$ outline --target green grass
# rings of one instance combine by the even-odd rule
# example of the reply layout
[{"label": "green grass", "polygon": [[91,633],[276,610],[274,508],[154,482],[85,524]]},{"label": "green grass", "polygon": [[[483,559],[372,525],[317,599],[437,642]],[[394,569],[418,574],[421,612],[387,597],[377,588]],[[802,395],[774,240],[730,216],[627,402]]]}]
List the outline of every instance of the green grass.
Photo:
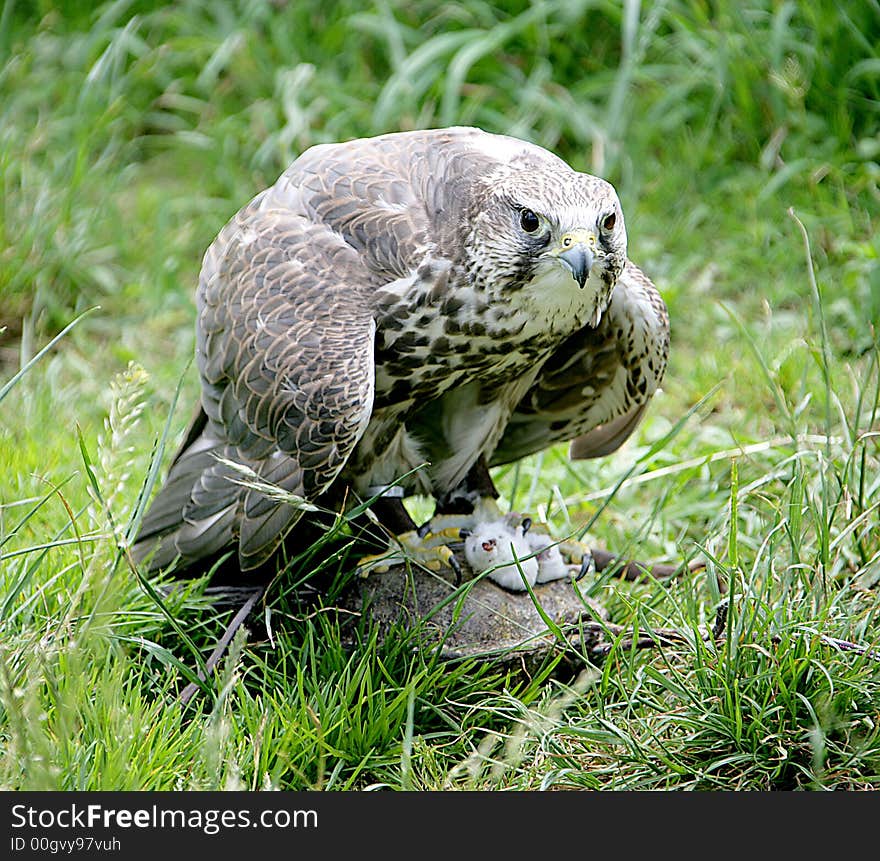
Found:
[{"label": "green grass", "polygon": [[[0,663],[0,786],[13,789],[348,788],[835,789],[880,786],[880,664],[866,649],[880,650],[880,437],[877,327],[880,322],[880,5],[876,3],[524,2],[212,3],[185,3],[6,3],[0,19]],[[572,678],[550,661],[531,676],[473,662],[446,664],[416,648],[405,630],[381,643],[366,619],[353,648],[346,648],[340,618],[304,612],[288,589],[273,594],[268,634],[238,640],[206,691],[184,709],[173,700],[181,681],[211,649],[225,622],[195,587],[158,602],[121,553],[142,502],[183,431],[198,385],[192,366],[194,290],[201,255],[225,220],[311,143],[454,122],[527,137],[617,184],[627,217],[631,256],[657,280],[671,310],[673,345],[668,376],[643,425],[625,449],[599,462],[569,463],[561,447],[495,473],[505,503],[544,517],[559,536],[589,523],[593,541],[650,559],[705,558],[707,569],[668,584],[600,579],[587,587],[629,634],[675,627],[686,641],[640,652],[618,639],[605,661]],[[704,641],[724,598],[727,583],[729,637]],[[79,314],[97,305],[34,364],[27,362]],[[350,573],[344,556],[330,564],[338,586]]]}]

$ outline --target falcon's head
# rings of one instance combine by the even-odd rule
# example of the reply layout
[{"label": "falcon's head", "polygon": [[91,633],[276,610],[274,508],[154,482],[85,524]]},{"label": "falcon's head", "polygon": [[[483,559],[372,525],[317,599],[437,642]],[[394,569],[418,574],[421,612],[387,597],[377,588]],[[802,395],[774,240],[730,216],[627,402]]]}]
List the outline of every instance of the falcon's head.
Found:
[{"label": "falcon's head", "polygon": [[626,261],[627,237],[620,203],[613,186],[598,177],[574,171],[561,160],[535,156],[527,149],[521,158],[506,164],[484,185],[467,244],[467,252],[474,281],[490,295],[492,303],[503,302],[534,317],[538,326],[556,328],[598,324]]}]

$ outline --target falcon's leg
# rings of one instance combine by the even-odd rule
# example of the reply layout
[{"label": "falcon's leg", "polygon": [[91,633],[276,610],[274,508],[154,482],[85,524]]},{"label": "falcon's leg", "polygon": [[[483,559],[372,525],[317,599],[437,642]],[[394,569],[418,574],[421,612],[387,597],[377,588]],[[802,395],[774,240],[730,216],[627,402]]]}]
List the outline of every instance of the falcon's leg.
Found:
[{"label": "falcon's leg", "polygon": [[371,505],[371,509],[378,519],[380,523],[394,535],[400,535],[409,531],[415,531],[417,527],[400,498],[380,497]]},{"label": "falcon's leg", "polygon": [[439,497],[436,504],[435,517],[447,515],[473,515],[477,512],[494,512],[501,515],[495,501],[500,495],[493,482],[485,459],[481,456],[472,466],[461,483],[455,488]]}]

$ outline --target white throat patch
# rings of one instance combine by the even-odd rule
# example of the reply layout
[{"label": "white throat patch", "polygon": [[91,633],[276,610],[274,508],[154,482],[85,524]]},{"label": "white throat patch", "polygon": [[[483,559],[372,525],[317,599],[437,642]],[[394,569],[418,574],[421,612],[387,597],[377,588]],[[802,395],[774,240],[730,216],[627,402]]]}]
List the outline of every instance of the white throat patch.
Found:
[{"label": "white throat patch", "polygon": [[605,286],[595,269],[590,275],[582,289],[562,264],[548,261],[541,264],[534,278],[520,290],[512,302],[529,317],[523,334],[553,331],[567,333],[588,324],[597,326],[603,310],[602,301]]}]

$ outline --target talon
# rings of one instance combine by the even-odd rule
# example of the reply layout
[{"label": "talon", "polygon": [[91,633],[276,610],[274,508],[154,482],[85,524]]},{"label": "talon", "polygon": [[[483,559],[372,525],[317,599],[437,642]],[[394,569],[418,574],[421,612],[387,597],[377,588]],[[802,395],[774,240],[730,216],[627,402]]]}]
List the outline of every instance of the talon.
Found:
[{"label": "talon", "polygon": [[528,532],[532,525],[532,518],[527,517],[522,520],[521,527],[523,536]]},{"label": "talon", "polygon": [[448,563],[455,576],[454,585],[459,586],[463,580],[461,566],[454,554],[449,557]]},{"label": "talon", "polygon": [[436,548],[435,552],[438,562],[437,567],[432,570],[439,571],[445,567],[451,569],[455,574],[457,579],[460,575],[460,568],[458,565],[458,561],[450,547],[446,543]]},{"label": "talon", "polygon": [[417,528],[416,533],[420,539],[424,539],[431,531],[431,521],[430,519]]},{"label": "talon", "polygon": [[579,581],[588,573],[595,573],[595,563],[591,553],[584,553],[578,573],[575,577],[575,581]]},{"label": "talon", "polygon": [[463,540],[469,537],[473,532],[473,530],[468,528],[461,528],[459,531],[459,538]]}]

